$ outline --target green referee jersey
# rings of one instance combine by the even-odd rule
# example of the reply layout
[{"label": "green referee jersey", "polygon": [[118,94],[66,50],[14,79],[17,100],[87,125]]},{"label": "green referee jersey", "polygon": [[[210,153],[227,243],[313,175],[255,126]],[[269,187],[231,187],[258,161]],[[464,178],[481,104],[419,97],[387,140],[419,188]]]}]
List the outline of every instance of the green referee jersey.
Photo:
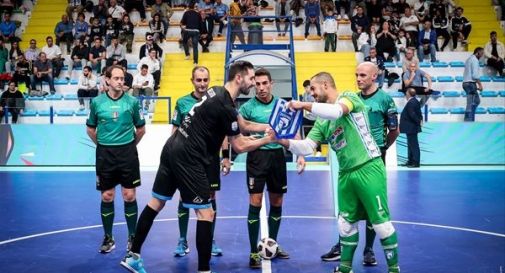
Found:
[{"label": "green referee jersey", "polygon": [[372,159],[381,156],[381,153],[371,134],[365,105],[358,95],[353,92],[345,92],[338,97],[337,101],[349,106],[349,109],[353,108],[350,113],[336,120],[325,120],[318,118],[315,123],[308,136],[312,140],[320,142],[327,140],[329,145],[336,153],[341,171],[348,171],[362,165]]},{"label": "green referee jersey", "polygon": [[[255,122],[257,123],[268,124],[270,116],[277,102],[278,98],[272,95],[272,99],[269,103],[265,103],[254,97],[250,99],[240,107],[239,112],[241,116],[245,119],[249,121]],[[279,144],[275,143],[270,143],[259,148],[263,150],[274,149],[278,149],[283,147]],[[260,135],[263,136],[262,132]]]},{"label": "green referee jersey", "polygon": [[[396,119],[397,109],[395,103],[391,97],[384,91],[381,89],[379,89],[370,96],[365,96],[359,92],[359,95],[367,107],[369,122],[370,122],[371,132],[376,142],[379,147],[383,147],[386,145],[387,141],[386,137],[389,117],[393,115]],[[396,130],[397,123],[396,121],[393,125]]]},{"label": "green referee jersey", "polygon": [[193,91],[191,93],[182,97],[181,97],[177,100],[172,120],[172,124],[175,126],[180,127],[181,124],[184,118],[196,103],[199,101],[198,98],[193,95]]},{"label": "green referee jersey", "polygon": [[112,99],[107,92],[93,99],[91,103],[89,116],[86,122],[86,126],[97,128],[97,142],[102,145],[114,146],[127,144],[133,142],[135,138],[135,127],[141,127],[145,125],[145,121],[142,114],[138,99],[125,93],[123,93],[118,99]]}]

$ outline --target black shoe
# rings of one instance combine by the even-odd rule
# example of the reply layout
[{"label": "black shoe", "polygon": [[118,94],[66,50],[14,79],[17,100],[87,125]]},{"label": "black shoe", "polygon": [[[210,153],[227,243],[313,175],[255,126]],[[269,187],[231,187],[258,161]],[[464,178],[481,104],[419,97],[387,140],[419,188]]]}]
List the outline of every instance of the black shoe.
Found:
[{"label": "black shoe", "polygon": [[377,264],[377,263],[373,249],[369,248],[365,248],[363,255],[363,265],[366,266],[376,266]]},{"label": "black shoe", "polygon": [[260,257],[259,253],[250,253],[250,256],[249,267],[254,269],[258,269],[262,267],[261,261],[261,257]]},{"label": "black shoe", "polygon": [[320,257],[324,261],[339,261],[341,256],[340,243],[338,243],[332,247],[329,252],[328,252]]},{"label": "black shoe", "polygon": [[99,252],[104,254],[109,253],[115,248],[115,243],[113,237],[109,235],[104,235],[104,238],[101,246],[100,247]]},{"label": "black shoe", "polygon": [[282,259],[289,259],[290,257],[290,255],[279,246],[278,245],[277,254],[276,252],[276,257]]}]

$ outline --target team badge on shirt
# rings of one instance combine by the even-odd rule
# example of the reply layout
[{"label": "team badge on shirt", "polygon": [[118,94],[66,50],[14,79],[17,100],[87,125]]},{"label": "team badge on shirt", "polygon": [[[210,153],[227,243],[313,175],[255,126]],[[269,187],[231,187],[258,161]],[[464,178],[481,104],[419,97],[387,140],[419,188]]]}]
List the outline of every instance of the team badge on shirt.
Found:
[{"label": "team badge on shirt", "polygon": [[231,127],[232,131],[237,131],[238,129],[238,125],[237,121],[233,121],[235,122],[232,122]]},{"label": "team badge on shirt", "polygon": [[216,94],[214,90],[212,89],[214,88],[209,88],[211,89],[207,90],[207,94],[208,94],[210,98],[214,97]]},{"label": "team badge on shirt", "polygon": [[112,117],[114,121],[118,121],[117,120],[119,116],[119,112],[115,111],[112,112]]}]

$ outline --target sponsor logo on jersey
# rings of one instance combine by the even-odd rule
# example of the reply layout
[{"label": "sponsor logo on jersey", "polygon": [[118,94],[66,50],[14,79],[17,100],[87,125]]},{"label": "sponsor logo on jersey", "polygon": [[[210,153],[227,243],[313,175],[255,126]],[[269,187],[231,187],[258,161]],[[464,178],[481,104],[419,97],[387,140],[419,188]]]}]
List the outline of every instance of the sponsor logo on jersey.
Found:
[{"label": "sponsor logo on jersey", "polygon": [[337,128],[332,135],[335,138],[340,135],[344,132],[344,130],[342,126],[341,126],[337,127]]},{"label": "sponsor logo on jersey", "polygon": [[332,145],[335,150],[339,150],[347,146],[347,143],[345,139],[343,139],[338,142]]},{"label": "sponsor logo on jersey", "polygon": [[231,127],[232,131],[237,131],[238,129],[238,125],[237,121],[235,121],[231,123]]},{"label": "sponsor logo on jersey", "polygon": [[198,196],[193,199],[193,203],[195,203],[199,204],[203,203],[203,200]]},{"label": "sponsor logo on jersey", "polygon": [[216,94],[214,90],[212,89],[214,88],[210,88],[207,92],[207,94],[208,94],[210,98],[214,97]]}]

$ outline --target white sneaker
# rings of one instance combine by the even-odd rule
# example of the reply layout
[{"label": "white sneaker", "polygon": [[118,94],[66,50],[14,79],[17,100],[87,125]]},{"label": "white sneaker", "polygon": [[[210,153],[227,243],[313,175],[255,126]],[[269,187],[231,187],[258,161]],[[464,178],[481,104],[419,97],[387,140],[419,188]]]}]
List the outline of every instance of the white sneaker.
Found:
[{"label": "white sneaker", "polygon": [[316,152],[315,157],[321,157],[322,156],[321,152]]},{"label": "white sneaker", "polygon": [[185,56],[185,60],[189,60],[190,58],[189,54],[188,56]]},{"label": "white sneaker", "polygon": [[349,18],[347,14],[345,14],[343,18],[345,19],[343,20],[349,20]]},{"label": "white sneaker", "polygon": [[340,14],[337,16],[337,20],[341,20],[342,18],[342,16]]}]

